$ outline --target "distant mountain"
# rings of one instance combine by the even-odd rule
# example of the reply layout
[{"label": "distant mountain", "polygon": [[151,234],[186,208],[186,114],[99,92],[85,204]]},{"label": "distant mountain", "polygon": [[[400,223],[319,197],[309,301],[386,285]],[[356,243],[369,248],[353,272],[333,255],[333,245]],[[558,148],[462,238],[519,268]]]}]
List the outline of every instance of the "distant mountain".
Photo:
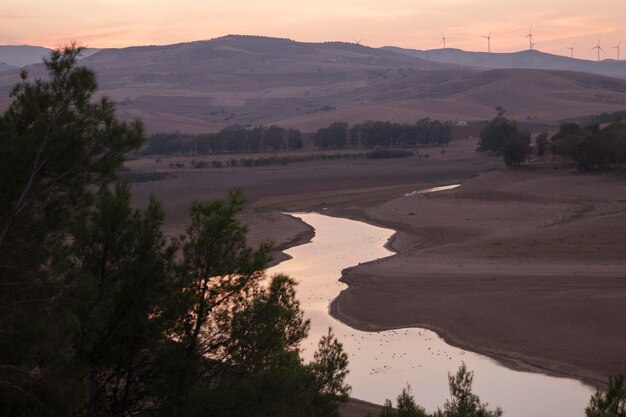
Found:
[{"label": "distant mountain", "polygon": [[16,69],[16,67],[11,65],[9,65],[3,62],[0,62],[0,73],[5,71],[9,71],[15,69]]},{"label": "distant mountain", "polygon": [[[211,40],[161,46],[144,46],[116,49],[104,49],[81,61],[98,73],[99,94],[108,96],[117,102],[118,114],[125,118],[141,118],[150,132],[179,130],[189,132],[215,131],[231,125],[248,126],[278,124],[310,131],[339,120],[354,123],[372,120],[411,122],[426,117],[448,120],[482,121],[493,117],[497,106],[505,107],[508,116],[533,124],[557,123],[563,119],[626,109],[626,80],[585,73],[528,69],[509,69],[487,70],[432,61],[386,49],[339,42],[309,43],[273,38],[233,35]],[[18,70],[0,73],[0,111],[8,102],[7,94],[18,79]],[[33,65],[27,68],[31,77],[45,76],[43,65]]]},{"label": "distant mountain", "polygon": [[512,68],[540,69],[573,71],[604,75],[626,79],[626,61],[619,61],[608,59],[599,62],[572,58],[542,52],[534,50],[529,50],[511,53],[499,53],[471,52],[452,48],[429,50],[424,51],[387,46],[382,49],[399,53],[409,56],[444,63],[454,64],[474,68],[497,69]]},{"label": "distant mountain", "polygon": [[51,49],[37,46],[21,45],[22,46],[12,45],[0,45],[0,61],[16,67],[21,67],[42,62],[45,57],[49,56]]},{"label": "distant mountain", "polygon": [[[47,58],[50,54],[52,50],[48,48],[38,46],[22,45],[0,45],[0,62],[16,67],[22,67],[34,64],[38,64],[42,62],[44,58]],[[84,58],[97,53],[100,49],[90,48],[86,48],[80,56]],[[0,66],[0,71],[2,70]]]}]

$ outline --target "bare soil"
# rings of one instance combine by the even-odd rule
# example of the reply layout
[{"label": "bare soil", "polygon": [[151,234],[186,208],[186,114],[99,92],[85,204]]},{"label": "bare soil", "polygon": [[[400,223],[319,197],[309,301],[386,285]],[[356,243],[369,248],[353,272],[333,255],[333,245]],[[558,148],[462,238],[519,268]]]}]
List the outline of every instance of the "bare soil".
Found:
[{"label": "bare soil", "polygon": [[[342,278],[349,286],[332,304],[332,315],[352,326],[369,331],[414,326],[434,329],[450,343],[499,359],[509,366],[574,377],[593,384],[604,384],[609,374],[626,373],[626,174],[623,170],[600,174],[580,174],[566,164],[538,160],[519,170],[507,170],[499,160],[474,153],[475,140],[460,140],[443,149],[423,149],[431,157],[390,160],[344,160],[303,163],[277,167],[185,169],[172,169],[175,178],[133,185],[135,204],[143,206],[151,192],[161,197],[168,213],[167,226],[171,235],[182,231],[186,223],[186,209],[191,199],[221,198],[234,186],[241,187],[251,201],[241,218],[249,224],[251,244],[271,239],[279,249],[308,241],[313,233],[308,226],[279,212],[317,210],[391,228],[398,232],[389,244],[398,255],[345,270]],[[425,187],[461,183],[460,189],[430,194],[404,196]],[[170,170],[168,163],[145,159],[128,163],[132,170],[152,171],[155,164]]]}]

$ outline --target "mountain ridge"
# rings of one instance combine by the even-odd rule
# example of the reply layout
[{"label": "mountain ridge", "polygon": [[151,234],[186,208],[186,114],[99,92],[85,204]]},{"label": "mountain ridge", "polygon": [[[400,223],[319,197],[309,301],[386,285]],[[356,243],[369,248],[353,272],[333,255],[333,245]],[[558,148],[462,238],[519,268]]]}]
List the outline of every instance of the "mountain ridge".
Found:
[{"label": "mountain ridge", "polygon": [[[143,119],[149,132],[179,130],[193,133],[213,131],[235,124],[242,126],[278,124],[310,131],[337,121],[356,123],[368,120],[384,120],[409,123],[425,117],[457,121],[482,121],[495,116],[495,107],[504,107],[510,117],[536,124],[554,123],[558,120],[626,109],[626,80],[581,72],[531,69],[484,69],[428,60],[384,49],[343,42],[310,43],[277,38],[230,35],[216,39],[175,44],[103,49],[80,62],[97,72],[100,95],[107,95],[117,102],[118,114],[127,119],[138,118]],[[5,95],[19,79],[19,70],[0,73],[0,108],[5,107],[8,100]],[[26,67],[32,78],[46,76],[45,69],[41,64]]]},{"label": "mountain ridge", "polygon": [[586,60],[547,53],[536,50],[527,50],[515,52],[482,52],[466,51],[454,48],[423,50],[408,49],[391,46],[386,46],[381,49],[392,51],[410,56],[433,61],[475,68],[489,69],[518,68],[556,70],[584,72],[626,79],[626,61],[617,61],[613,59],[606,59],[599,61]]}]

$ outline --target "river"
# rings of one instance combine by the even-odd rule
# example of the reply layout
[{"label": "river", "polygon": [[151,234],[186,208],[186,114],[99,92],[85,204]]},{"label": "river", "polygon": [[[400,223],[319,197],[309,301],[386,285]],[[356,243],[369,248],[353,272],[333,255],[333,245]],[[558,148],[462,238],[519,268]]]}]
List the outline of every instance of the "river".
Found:
[{"label": "river", "polygon": [[[449,345],[435,333],[426,329],[414,328],[377,332],[364,332],[356,330],[334,319],[329,313],[329,304],[346,286],[338,280],[343,269],[394,254],[384,247],[394,231],[351,220],[327,216],[317,213],[291,214],[315,228],[315,235],[311,242],[284,251],[293,258],[270,269],[268,274],[285,273],[298,280],[297,294],[306,317],[311,320],[311,332],[303,347],[305,359],[311,359],[318,341],[331,327],[349,355],[349,374],[347,381],[352,387],[352,397],[380,404],[387,398],[394,400],[404,386],[410,384],[417,403],[431,412],[442,406],[449,395],[447,374],[456,372],[463,361],[474,373],[474,392],[493,407],[500,406],[507,417],[582,417],[593,389],[576,380],[512,370],[485,356],[463,350]],[[384,309],[386,306],[371,306],[375,309]]]}]

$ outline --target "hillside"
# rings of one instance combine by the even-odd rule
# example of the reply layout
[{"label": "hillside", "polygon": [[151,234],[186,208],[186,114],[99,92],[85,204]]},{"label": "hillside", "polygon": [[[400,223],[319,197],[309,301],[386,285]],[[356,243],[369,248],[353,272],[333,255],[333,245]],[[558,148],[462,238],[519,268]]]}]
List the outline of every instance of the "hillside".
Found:
[{"label": "hillside", "polygon": [[0,62],[0,72],[3,72],[15,69],[17,67],[9,65],[3,62]]},{"label": "hillside", "polygon": [[15,67],[21,67],[42,62],[43,58],[47,57],[50,53],[51,49],[38,46],[22,45],[0,45],[0,61]]},{"label": "hillside", "polygon": [[[255,125],[275,123],[308,131],[339,120],[353,123],[368,120],[387,120],[399,122],[411,122],[424,117],[452,120],[483,120],[493,117],[495,106],[503,106],[511,117],[539,124],[554,123],[566,118],[626,109],[626,81],[592,74],[525,69],[479,70],[407,56],[387,49],[377,49],[349,43],[305,43],[282,39],[247,36],[228,36],[218,39],[163,46],[148,46],[103,50],[81,61],[97,72],[101,93],[118,101],[118,111],[123,118],[143,118],[150,132],[179,130],[189,132],[215,131],[229,125]],[[17,70],[0,74],[0,106],[6,105],[6,95],[18,78]],[[40,64],[27,68],[34,78],[46,74]]]},{"label": "hillside", "polygon": [[528,50],[511,53],[493,53],[465,51],[453,48],[429,50],[425,51],[399,48],[390,46],[382,49],[403,54],[409,56],[443,63],[447,63],[476,68],[494,69],[517,68],[573,71],[590,73],[626,79],[626,62],[606,59],[599,62],[574,58],[546,53],[535,50]]},{"label": "hillside", "polygon": [[[14,67],[21,67],[41,63],[45,57],[46,59],[52,50],[48,48],[38,46],[22,45],[0,45],[0,63],[4,63]],[[99,49],[91,48],[86,48],[81,55],[84,58],[94,54],[99,51]],[[0,64],[0,72],[3,72],[2,67]]]}]

